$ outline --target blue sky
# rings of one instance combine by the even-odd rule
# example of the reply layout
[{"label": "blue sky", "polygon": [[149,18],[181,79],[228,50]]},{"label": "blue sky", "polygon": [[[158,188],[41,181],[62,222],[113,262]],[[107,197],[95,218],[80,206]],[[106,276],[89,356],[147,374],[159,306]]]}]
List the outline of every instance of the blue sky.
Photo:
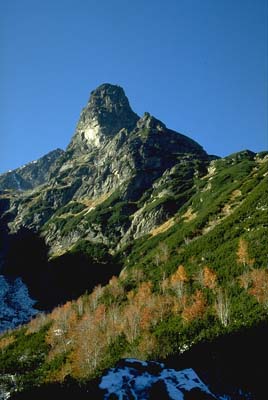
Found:
[{"label": "blue sky", "polygon": [[268,53],[268,36],[267,32],[268,6],[266,0],[139,0],[132,1],[119,0],[3,0],[0,4],[0,39],[1,53],[0,76],[0,172],[15,168],[37,158],[58,147],[65,148],[71,139],[82,107],[87,103],[91,91],[104,82],[119,84],[124,88],[134,111],[141,115],[146,111],[160,119],[170,128],[190,136],[201,144],[209,153],[223,156],[247,148],[257,152],[268,148]]}]

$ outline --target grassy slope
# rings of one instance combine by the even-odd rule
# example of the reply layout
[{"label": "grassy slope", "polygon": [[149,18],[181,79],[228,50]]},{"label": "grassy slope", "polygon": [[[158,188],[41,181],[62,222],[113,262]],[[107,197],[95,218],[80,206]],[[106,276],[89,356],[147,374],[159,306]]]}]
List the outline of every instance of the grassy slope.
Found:
[{"label": "grassy slope", "polygon": [[[112,365],[121,357],[132,356],[143,358],[162,358],[181,352],[199,342],[210,340],[224,334],[237,331],[244,327],[254,326],[263,320],[267,320],[268,290],[266,237],[268,225],[268,193],[267,160],[255,160],[251,154],[242,153],[214,162],[214,167],[207,176],[195,180],[196,192],[178,212],[173,226],[161,234],[140,239],[124,249],[121,254],[125,267],[119,278],[113,278],[106,287],[97,287],[92,294],[85,294],[76,301],[70,302],[46,316],[40,316],[26,327],[4,335],[0,341],[0,366],[2,374],[17,374],[18,386],[37,385],[45,382],[62,381],[69,375],[81,380],[91,378],[101,373],[103,369]],[[40,342],[41,353],[36,351],[36,343]],[[26,363],[28,368],[20,368],[20,363]]]}]

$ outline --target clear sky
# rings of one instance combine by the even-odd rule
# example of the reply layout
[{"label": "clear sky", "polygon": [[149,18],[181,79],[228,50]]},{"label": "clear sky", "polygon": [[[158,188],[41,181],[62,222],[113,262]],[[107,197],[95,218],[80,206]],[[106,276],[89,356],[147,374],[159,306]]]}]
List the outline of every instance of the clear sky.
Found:
[{"label": "clear sky", "polygon": [[199,142],[209,153],[224,156],[247,148],[257,152],[267,149],[268,145],[268,52],[268,36],[267,32],[268,10],[267,0],[45,0],[0,0],[0,46],[1,50],[0,79],[0,172],[15,168],[35,159],[56,148],[66,148],[74,131],[81,109],[87,102],[91,91],[104,82],[118,84],[124,88],[134,111],[141,115],[147,111],[164,122],[168,127],[185,134]]}]

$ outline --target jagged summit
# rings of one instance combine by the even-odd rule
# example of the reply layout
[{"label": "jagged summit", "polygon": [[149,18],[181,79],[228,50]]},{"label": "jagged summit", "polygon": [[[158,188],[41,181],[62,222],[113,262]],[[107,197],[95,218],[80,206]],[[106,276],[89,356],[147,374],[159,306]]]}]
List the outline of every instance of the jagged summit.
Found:
[{"label": "jagged summit", "polygon": [[[133,112],[123,89],[117,85],[103,84],[92,92],[87,105],[82,111],[75,133],[66,151],[57,153],[51,165],[38,162],[30,165],[30,171],[18,170],[10,176],[4,175],[0,181],[0,189],[14,189],[18,192],[9,202],[5,200],[5,211],[8,207],[13,210],[9,217],[9,229],[16,233],[22,226],[37,231],[41,229],[52,254],[66,251],[80,238],[103,243],[112,249],[122,246],[127,242],[146,234],[175,213],[177,204],[173,194],[181,189],[180,182],[184,182],[184,171],[190,181],[195,175],[202,172],[210,161],[210,157],[198,143],[186,136],[171,130],[162,122],[146,112],[141,118]],[[92,212],[95,208],[109,200],[112,195],[113,203],[125,204],[118,214],[124,222],[117,223],[115,216],[114,223],[103,222],[95,224]],[[173,183],[174,174],[179,176],[176,182],[176,190],[167,187]],[[79,226],[70,220],[75,219],[78,209]],[[45,167],[37,171],[34,167],[40,165]],[[19,194],[24,201],[17,200]],[[34,188],[34,193],[26,192]],[[154,210],[148,214],[149,209]],[[187,191],[185,198],[189,196]],[[187,171],[185,165],[189,167]]]},{"label": "jagged summit", "polygon": [[[195,152],[205,154],[201,146],[191,139],[183,135],[168,129],[164,123],[157,119],[147,112],[140,118],[131,108],[128,100],[123,89],[119,86],[106,83],[101,85],[91,93],[88,103],[81,113],[75,132],[67,149],[67,152],[71,158],[84,154],[88,154],[92,151],[102,149],[123,129],[124,142],[128,136],[131,141],[131,135],[145,136],[148,134],[161,133],[157,136],[152,139],[153,142],[161,141],[161,147],[163,139],[168,146],[172,144],[172,148],[178,152]],[[122,137],[119,141],[122,145]]]},{"label": "jagged summit", "polygon": [[123,89],[119,86],[106,83],[99,86],[98,88],[91,92],[91,95],[87,105],[82,111],[75,133],[68,148],[82,151],[90,149],[93,147],[98,147],[108,138],[112,137],[123,128],[130,132],[134,127],[139,119],[137,114],[133,112],[129,104],[128,98],[126,96]]},{"label": "jagged summit", "polygon": [[145,112],[142,118],[141,117],[137,123],[137,127],[140,129],[154,129],[158,131],[162,131],[162,130],[166,129],[166,125],[162,122],[159,120],[158,120],[149,113],[147,112]]}]

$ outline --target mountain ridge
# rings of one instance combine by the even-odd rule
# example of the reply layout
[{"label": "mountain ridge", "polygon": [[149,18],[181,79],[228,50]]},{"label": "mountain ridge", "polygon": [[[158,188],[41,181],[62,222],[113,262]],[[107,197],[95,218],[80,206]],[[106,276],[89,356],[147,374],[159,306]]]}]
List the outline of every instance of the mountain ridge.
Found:
[{"label": "mountain ridge", "polygon": [[[21,298],[26,301],[22,308],[24,322],[39,309],[45,310],[25,325],[0,335],[0,390],[15,392],[41,390],[65,389],[98,377],[122,359],[169,360],[187,369],[196,363],[200,377],[212,376],[208,381],[215,385],[216,393],[225,393],[231,399],[256,399],[255,394],[265,391],[262,366],[256,363],[257,356],[266,360],[268,285],[267,259],[268,173],[268,152],[254,153],[247,149],[223,158],[208,155],[198,143],[169,129],[160,121],[146,113],[140,118],[133,113],[121,89],[105,84],[93,96],[81,116],[69,147],[52,161],[47,175],[40,173],[41,183],[21,191],[3,187],[0,194],[1,226],[0,265],[4,278],[4,300],[9,307],[4,314],[4,328],[17,325],[16,312],[10,308]],[[122,109],[131,117],[128,125],[122,128]],[[256,346],[249,346],[255,340],[258,344],[258,355],[254,354]],[[92,129],[94,123],[94,135],[85,134],[86,129]],[[223,350],[223,343],[230,343],[230,349]],[[14,292],[17,285],[21,292],[19,297]],[[27,298],[27,288],[35,303]],[[111,105],[111,97],[115,96],[117,103]],[[35,163],[28,166],[28,177]],[[111,91],[106,102],[106,90]],[[119,121],[113,123],[115,115]]]},{"label": "mountain ridge", "polygon": [[35,188],[37,186],[44,184],[47,180],[55,165],[57,159],[64,154],[63,150],[58,148],[49,152],[43,156],[36,160],[29,162],[22,166],[4,173],[0,174],[0,190],[5,190],[9,189],[14,190],[23,191]]},{"label": "mountain ridge", "polygon": [[[82,112],[74,134],[65,152],[56,151],[57,155],[53,161],[51,168],[45,175],[47,179],[41,181],[43,187],[39,190],[34,184],[24,187],[34,191],[22,193],[22,202],[16,197],[13,202],[10,195],[12,213],[16,217],[8,223],[12,233],[24,226],[37,231],[45,225],[48,229],[46,236],[47,243],[53,248],[52,252],[62,252],[60,241],[54,234],[53,217],[56,211],[65,206],[71,201],[76,203],[80,213],[88,214],[98,205],[113,195],[125,202],[131,204],[126,216],[126,226],[113,242],[112,247],[116,247],[128,230],[131,238],[139,235],[134,225],[130,226],[129,216],[135,213],[133,206],[153,184],[162,176],[164,172],[168,173],[181,160],[182,164],[198,159],[203,166],[211,159],[200,145],[188,137],[168,129],[164,124],[147,113],[140,119],[132,110],[122,88],[114,85],[104,84],[92,92],[89,102]],[[92,226],[83,228],[90,240],[107,243],[112,243],[109,233],[102,227],[96,229]],[[164,222],[171,214],[162,210],[154,217],[155,221],[147,228],[139,228],[143,234],[152,229],[154,225]],[[65,248],[74,244],[77,235],[81,236],[81,232],[75,234],[71,233],[68,240],[64,234]],[[4,184],[6,176],[2,176],[2,190]],[[17,170],[12,172],[13,176],[18,176]],[[28,164],[27,169],[34,165]],[[89,225],[86,220],[83,225]],[[55,231],[59,232],[57,224]]]}]

